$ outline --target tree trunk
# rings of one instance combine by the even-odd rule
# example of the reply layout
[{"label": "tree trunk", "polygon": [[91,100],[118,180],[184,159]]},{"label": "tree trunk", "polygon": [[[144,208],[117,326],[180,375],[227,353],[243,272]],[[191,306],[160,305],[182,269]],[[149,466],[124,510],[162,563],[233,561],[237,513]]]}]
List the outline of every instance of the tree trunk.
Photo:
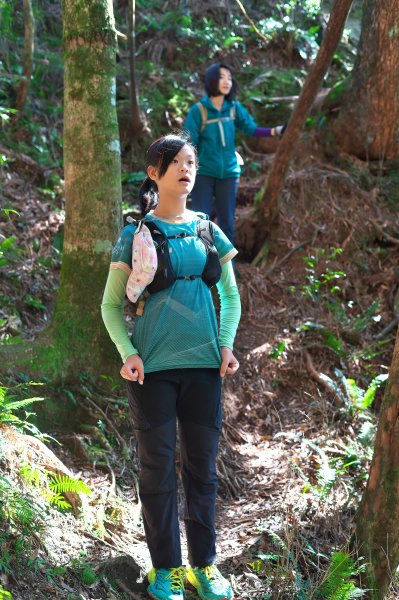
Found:
[{"label": "tree trunk", "polygon": [[57,370],[63,374],[78,374],[82,368],[98,374],[109,370],[116,353],[101,320],[100,305],[108,270],[112,245],[121,226],[120,148],[115,103],[116,37],[113,13],[112,0],[63,0],[65,68],[64,91],[64,153],[66,216],[61,282],[51,331],[54,341],[54,352],[59,363]]},{"label": "tree trunk", "polygon": [[23,0],[25,38],[24,49],[23,68],[22,77],[17,90],[16,99],[16,108],[18,111],[16,118],[17,120],[22,115],[29,89],[32,72],[33,62],[35,24],[31,1],[32,0]]},{"label": "tree trunk", "polygon": [[353,70],[351,82],[344,95],[342,107],[336,122],[332,126],[336,146],[342,151],[366,160],[381,160],[398,158],[399,88],[399,4],[397,0],[371,0],[364,3],[362,30],[357,59]]},{"label": "tree trunk", "polygon": [[381,600],[385,598],[392,579],[395,575],[399,562],[399,331],[398,333],[387,386],[385,393],[380,415],[374,448],[374,454],[366,489],[364,493],[357,518],[356,535],[359,555],[363,557],[368,565],[369,587],[373,589],[372,597]]},{"label": "tree trunk", "polygon": [[137,137],[143,129],[143,125],[141,120],[138,97],[137,84],[135,65],[135,53],[136,49],[135,42],[135,0],[129,0],[129,67],[130,83],[129,87],[130,91],[131,123],[131,141]]},{"label": "tree trunk", "polygon": [[[332,10],[326,31],[319,51],[314,64],[306,80],[281,142],[279,146],[270,172],[265,182],[265,188],[260,203],[256,209],[259,220],[258,230],[262,232],[262,239],[271,232],[278,218],[280,197],[295,144],[298,139],[307,115],[310,110],[342,34],[343,28],[353,0],[336,0]],[[255,264],[263,261],[265,253],[263,246],[254,261]]]}]

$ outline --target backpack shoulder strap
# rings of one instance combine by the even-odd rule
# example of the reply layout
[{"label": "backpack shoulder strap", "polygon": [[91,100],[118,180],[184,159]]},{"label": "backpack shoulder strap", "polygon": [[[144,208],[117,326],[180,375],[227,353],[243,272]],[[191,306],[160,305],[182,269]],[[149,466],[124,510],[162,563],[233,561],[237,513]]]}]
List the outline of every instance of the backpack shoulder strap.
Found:
[{"label": "backpack shoulder strap", "polygon": [[207,121],[207,110],[205,106],[200,102],[197,102],[196,106],[197,106],[201,115],[201,121],[202,119],[201,128],[201,132],[202,132],[206,125]]},{"label": "backpack shoulder strap", "polygon": [[142,221],[148,228],[153,239],[154,243],[157,248],[167,241],[167,237],[163,231],[152,221],[150,220],[146,220],[145,217]]},{"label": "backpack shoulder strap", "polygon": [[214,244],[214,230],[212,222],[208,219],[200,218],[197,223],[197,232],[198,236],[206,243],[211,246],[215,245]]},{"label": "backpack shoulder strap", "polygon": [[230,109],[230,118],[233,120],[235,120],[236,116],[236,104],[234,100]]}]

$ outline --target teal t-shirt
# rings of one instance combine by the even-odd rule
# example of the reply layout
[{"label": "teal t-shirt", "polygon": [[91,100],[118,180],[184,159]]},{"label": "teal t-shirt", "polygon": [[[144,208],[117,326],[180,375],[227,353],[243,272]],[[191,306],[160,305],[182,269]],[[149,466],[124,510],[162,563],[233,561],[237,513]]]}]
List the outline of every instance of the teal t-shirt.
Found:
[{"label": "teal t-shirt", "polygon": [[[219,368],[221,359],[218,338],[218,326],[210,289],[206,285],[200,278],[190,280],[176,280],[174,284],[165,290],[149,295],[146,299],[142,316],[136,315],[132,337],[132,343],[139,352],[144,364],[145,372],[179,368]],[[196,275],[202,273],[206,259],[206,250],[204,244],[196,234],[197,217],[181,224],[172,224],[147,214],[147,220],[153,220],[166,236],[174,235],[184,232],[190,236],[167,240],[173,268],[177,276]],[[123,230],[113,249],[111,266],[131,271],[132,241],[136,226],[128,225]],[[218,226],[214,225],[214,244],[217,250],[222,264],[232,258],[238,252]]]}]

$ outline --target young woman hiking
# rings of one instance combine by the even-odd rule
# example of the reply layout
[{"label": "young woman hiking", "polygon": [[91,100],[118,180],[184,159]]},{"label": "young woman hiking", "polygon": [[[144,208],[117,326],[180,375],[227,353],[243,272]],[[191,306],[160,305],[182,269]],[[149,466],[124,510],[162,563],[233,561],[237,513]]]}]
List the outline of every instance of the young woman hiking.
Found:
[{"label": "young woman hiking", "polygon": [[[128,398],[135,430],[140,467],[139,486],[145,532],[153,566],[148,575],[150,597],[157,600],[181,600],[184,596],[184,584],[186,579],[194,585],[203,600],[229,599],[233,597],[230,585],[215,566],[215,503],[217,490],[216,457],[222,420],[221,405],[221,377],[235,373],[239,366],[232,350],[240,315],[240,301],[231,261],[237,252],[220,228],[186,208],[186,199],[194,184],[197,167],[196,151],[183,134],[163,136],[153,143],[147,153],[147,177],[141,188],[140,195],[144,223],[159,242],[157,274],[148,287],[144,307],[136,318],[131,340],[126,330],[122,311],[128,278],[135,277],[135,261],[132,268],[132,241],[138,225],[125,226],[114,248],[102,305],[103,320],[122,358],[121,374],[127,381]],[[176,420],[179,424],[182,479],[185,493],[185,524],[190,567],[182,566],[178,515],[176,470],[175,466]],[[216,282],[221,304],[220,326],[218,326],[209,285]]]},{"label": "young woman hiking", "polygon": [[285,126],[270,128],[259,127],[244,106],[235,100],[237,85],[230,67],[224,63],[217,63],[210,66],[206,72],[204,79],[206,95],[189,110],[183,129],[190,134],[191,140],[198,151],[199,167],[195,185],[191,194],[193,210],[211,214],[212,201],[214,197],[217,220],[220,227],[232,243],[234,239],[234,218],[237,192],[242,161],[236,154],[235,139],[237,128],[250,137],[270,137],[281,135]]}]

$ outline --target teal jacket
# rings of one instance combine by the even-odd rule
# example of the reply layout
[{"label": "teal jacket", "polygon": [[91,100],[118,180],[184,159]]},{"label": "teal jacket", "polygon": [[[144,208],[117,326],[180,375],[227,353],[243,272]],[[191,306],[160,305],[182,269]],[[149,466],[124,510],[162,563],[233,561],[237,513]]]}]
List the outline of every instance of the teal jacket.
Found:
[{"label": "teal jacket", "polygon": [[190,134],[192,142],[197,147],[199,162],[198,174],[209,176],[221,179],[239,177],[241,170],[235,154],[235,137],[237,128],[247,135],[252,136],[257,126],[256,122],[247,110],[239,102],[225,99],[221,111],[216,109],[208,96],[204,96],[199,102],[205,107],[206,123],[203,128],[203,118],[200,108],[195,104],[189,111],[183,129]]}]

